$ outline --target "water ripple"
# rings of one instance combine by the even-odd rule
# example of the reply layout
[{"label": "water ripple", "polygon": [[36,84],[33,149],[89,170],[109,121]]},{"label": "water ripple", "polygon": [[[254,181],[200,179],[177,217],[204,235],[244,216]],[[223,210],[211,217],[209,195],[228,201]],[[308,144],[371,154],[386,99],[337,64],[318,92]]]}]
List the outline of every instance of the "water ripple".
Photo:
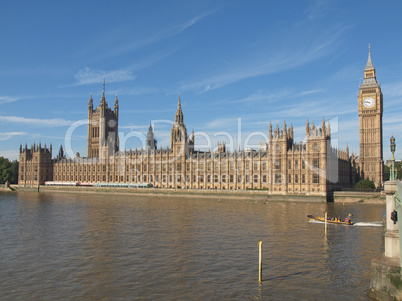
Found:
[{"label": "water ripple", "polygon": [[[326,211],[335,216],[345,216],[352,211],[355,220],[361,223],[382,220],[385,207],[368,204],[352,204],[348,205],[312,203],[263,203],[233,200],[153,198],[149,197],[39,193],[17,193],[13,194],[0,194],[0,237],[2,244],[0,251],[0,276],[2,280],[0,299],[5,300],[263,300],[320,300],[324,295],[326,300],[365,300],[365,292],[369,288],[371,259],[383,252],[382,227],[347,227],[332,225],[325,239],[323,225],[308,222],[307,214],[321,215]],[[258,238],[263,240],[263,282],[258,284]]]}]

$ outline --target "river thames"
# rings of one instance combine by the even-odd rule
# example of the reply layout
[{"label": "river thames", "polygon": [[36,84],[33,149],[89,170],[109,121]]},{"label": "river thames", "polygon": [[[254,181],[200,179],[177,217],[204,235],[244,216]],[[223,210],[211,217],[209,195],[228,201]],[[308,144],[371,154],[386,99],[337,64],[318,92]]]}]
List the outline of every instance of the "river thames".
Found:
[{"label": "river thames", "polygon": [[[368,300],[366,294],[370,285],[371,260],[383,252],[383,228],[379,225],[385,217],[385,205],[375,204],[347,203],[269,202],[236,199],[152,197],[105,194],[41,193],[18,192],[14,193],[0,193],[0,260],[0,300],[323,300]],[[358,226],[328,225],[328,235],[324,237],[324,224],[308,222],[307,214],[323,215],[326,210],[330,216],[345,217],[350,212]],[[263,240],[263,283],[258,284],[258,238]]]}]

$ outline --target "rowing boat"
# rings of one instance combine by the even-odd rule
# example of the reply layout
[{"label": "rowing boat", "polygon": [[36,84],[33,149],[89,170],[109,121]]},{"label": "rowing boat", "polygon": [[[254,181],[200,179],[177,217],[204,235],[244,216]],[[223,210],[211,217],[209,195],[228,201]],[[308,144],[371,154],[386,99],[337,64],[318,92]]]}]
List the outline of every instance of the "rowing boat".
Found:
[{"label": "rowing boat", "polygon": [[[327,223],[336,224],[351,225],[355,224],[349,220],[350,221],[344,221],[337,219],[335,220],[327,219]],[[317,217],[312,215],[307,215],[307,217],[311,220],[321,222],[325,222],[325,218],[321,217]]]}]

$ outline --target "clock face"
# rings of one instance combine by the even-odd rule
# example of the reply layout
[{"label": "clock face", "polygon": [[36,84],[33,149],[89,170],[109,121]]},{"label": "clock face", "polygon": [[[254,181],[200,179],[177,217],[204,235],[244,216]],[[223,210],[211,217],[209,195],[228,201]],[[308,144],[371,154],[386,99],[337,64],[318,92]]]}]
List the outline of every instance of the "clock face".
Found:
[{"label": "clock face", "polygon": [[363,106],[366,108],[370,108],[374,107],[375,103],[375,99],[372,97],[368,97],[364,99],[363,102]]}]

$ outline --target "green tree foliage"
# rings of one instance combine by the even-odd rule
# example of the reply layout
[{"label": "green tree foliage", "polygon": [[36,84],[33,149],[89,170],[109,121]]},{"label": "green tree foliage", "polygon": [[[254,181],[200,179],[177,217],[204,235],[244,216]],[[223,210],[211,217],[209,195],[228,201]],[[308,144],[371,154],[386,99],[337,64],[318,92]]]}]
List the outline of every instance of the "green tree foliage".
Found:
[{"label": "green tree foliage", "polygon": [[376,187],[375,186],[374,182],[368,179],[363,179],[365,180],[360,180],[357,184],[356,182],[355,189],[358,190],[363,190],[370,191],[374,191]]},{"label": "green tree foliage", "polygon": [[[395,162],[395,169],[397,172],[397,179],[401,179],[402,177],[402,161],[398,161],[400,162]],[[384,181],[388,181],[390,178],[390,171],[391,167],[384,165]]]},{"label": "green tree foliage", "polygon": [[397,171],[397,179],[401,179],[402,177],[402,162],[400,161],[395,163],[395,168]]},{"label": "green tree foliage", "polygon": [[390,167],[386,165],[384,165],[384,182],[389,180],[390,176]]},{"label": "green tree foliage", "polygon": [[4,184],[7,180],[10,184],[17,184],[18,182],[18,161],[15,161],[17,160],[11,162],[7,159],[3,157],[0,157],[0,184]]}]

